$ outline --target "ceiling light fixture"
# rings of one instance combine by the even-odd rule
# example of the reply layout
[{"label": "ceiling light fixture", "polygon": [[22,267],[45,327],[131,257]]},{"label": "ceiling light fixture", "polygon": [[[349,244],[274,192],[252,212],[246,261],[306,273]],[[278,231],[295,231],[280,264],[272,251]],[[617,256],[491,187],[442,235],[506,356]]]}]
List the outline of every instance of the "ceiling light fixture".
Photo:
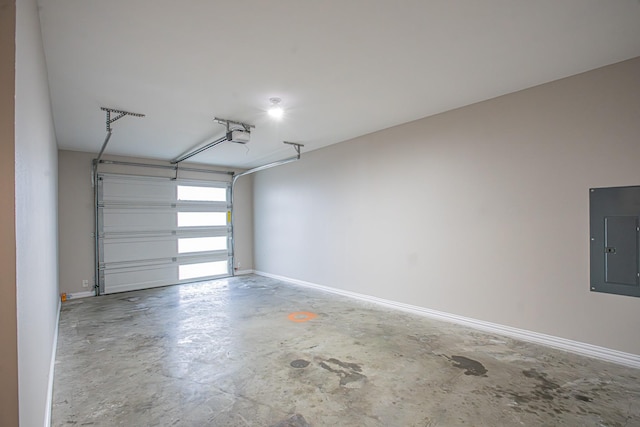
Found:
[{"label": "ceiling light fixture", "polygon": [[284,113],[284,111],[280,105],[281,99],[276,97],[274,97],[269,99],[271,105],[268,110],[268,114],[273,118],[278,120],[282,118]]}]

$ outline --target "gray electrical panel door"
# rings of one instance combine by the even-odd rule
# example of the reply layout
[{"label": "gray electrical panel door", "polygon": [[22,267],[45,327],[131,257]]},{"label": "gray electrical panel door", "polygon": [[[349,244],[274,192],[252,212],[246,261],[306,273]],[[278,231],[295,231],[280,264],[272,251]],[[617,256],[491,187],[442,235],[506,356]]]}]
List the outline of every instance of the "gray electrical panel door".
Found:
[{"label": "gray electrical panel door", "polygon": [[591,290],[595,291],[640,297],[640,186],[628,187],[598,188],[589,190],[590,192]]}]

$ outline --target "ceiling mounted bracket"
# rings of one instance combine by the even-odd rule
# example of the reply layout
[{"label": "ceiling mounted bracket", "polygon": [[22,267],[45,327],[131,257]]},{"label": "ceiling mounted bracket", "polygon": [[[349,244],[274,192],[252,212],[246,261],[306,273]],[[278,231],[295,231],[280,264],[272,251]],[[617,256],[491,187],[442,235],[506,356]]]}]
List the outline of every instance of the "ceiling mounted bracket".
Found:
[{"label": "ceiling mounted bracket", "polygon": [[[145,117],[145,114],[135,113],[130,112],[122,110],[114,109],[103,107],[101,107],[101,110],[106,112],[106,128],[107,132],[111,133],[111,124],[121,118],[128,115],[135,117]],[[112,113],[117,114],[114,118],[110,118]]]},{"label": "ceiling mounted bracket", "polygon": [[297,153],[297,158],[300,159],[301,155],[301,147],[304,147],[304,144],[297,143],[285,141],[282,142],[285,144],[292,145],[296,151]]},{"label": "ceiling mounted bracket", "polygon": [[[124,116],[129,115],[135,117],[145,117],[144,114],[130,112],[111,108],[101,107],[101,110],[106,112],[106,127],[107,135],[99,153],[94,163],[96,167],[100,160],[105,150],[110,138],[112,133],[111,124]],[[111,113],[117,114],[117,117],[111,118]]]},{"label": "ceiling mounted bracket", "polygon": [[231,129],[231,125],[234,125],[241,126],[245,132],[250,132],[250,129],[255,128],[255,126],[241,122],[233,121],[231,120],[214,117],[214,119],[217,123],[221,124],[226,125],[226,129],[228,133]]}]

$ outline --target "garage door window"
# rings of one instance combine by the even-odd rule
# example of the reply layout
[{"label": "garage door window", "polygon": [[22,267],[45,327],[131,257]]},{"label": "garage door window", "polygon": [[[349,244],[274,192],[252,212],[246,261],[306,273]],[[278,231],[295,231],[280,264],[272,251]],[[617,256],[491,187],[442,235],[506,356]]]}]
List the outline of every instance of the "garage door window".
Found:
[{"label": "garage door window", "polygon": [[227,222],[227,212],[177,212],[177,223],[178,227],[193,227],[216,226],[225,226]]},{"label": "garage door window", "polygon": [[177,185],[177,199],[183,201],[209,201],[213,202],[218,201],[226,201],[227,193],[226,188],[207,187],[197,186],[191,186]]},{"label": "garage door window", "polygon": [[220,261],[216,262],[209,262],[193,264],[179,265],[179,280],[185,280],[222,275],[227,274],[227,263],[224,261]]},{"label": "garage door window", "polygon": [[178,253],[191,253],[222,250],[227,250],[227,236],[217,236],[215,237],[182,238],[178,238]]}]

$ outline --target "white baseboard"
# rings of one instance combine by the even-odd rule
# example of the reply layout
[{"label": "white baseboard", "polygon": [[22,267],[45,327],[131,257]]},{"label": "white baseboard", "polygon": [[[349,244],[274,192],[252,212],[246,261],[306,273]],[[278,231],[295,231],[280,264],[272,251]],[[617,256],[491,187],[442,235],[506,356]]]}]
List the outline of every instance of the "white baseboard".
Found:
[{"label": "white baseboard", "polygon": [[237,270],[235,271],[234,272],[234,276],[247,275],[256,273],[253,271],[255,270]]},{"label": "white baseboard", "polygon": [[635,368],[640,368],[640,355],[623,352],[594,345],[512,327],[493,323],[430,309],[343,290],[255,270],[254,274],[275,279],[294,284],[373,303],[440,320],[456,323],[476,329],[546,346],[567,351],[573,353]]},{"label": "white baseboard", "polygon": [[91,297],[95,296],[95,291],[86,291],[82,292],[75,292],[71,294],[67,292],[66,296],[68,300],[82,298]]},{"label": "white baseboard", "polygon": [[61,308],[61,301],[58,301],[57,315],[56,320],[54,332],[54,336],[51,353],[51,357],[49,374],[47,396],[46,404],[45,409],[45,416],[44,427],[51,427],[51,422],[53,399],[54,371],[55,373],[55,363],[57,351],[57,343],[58,337],[59,323]]}]

